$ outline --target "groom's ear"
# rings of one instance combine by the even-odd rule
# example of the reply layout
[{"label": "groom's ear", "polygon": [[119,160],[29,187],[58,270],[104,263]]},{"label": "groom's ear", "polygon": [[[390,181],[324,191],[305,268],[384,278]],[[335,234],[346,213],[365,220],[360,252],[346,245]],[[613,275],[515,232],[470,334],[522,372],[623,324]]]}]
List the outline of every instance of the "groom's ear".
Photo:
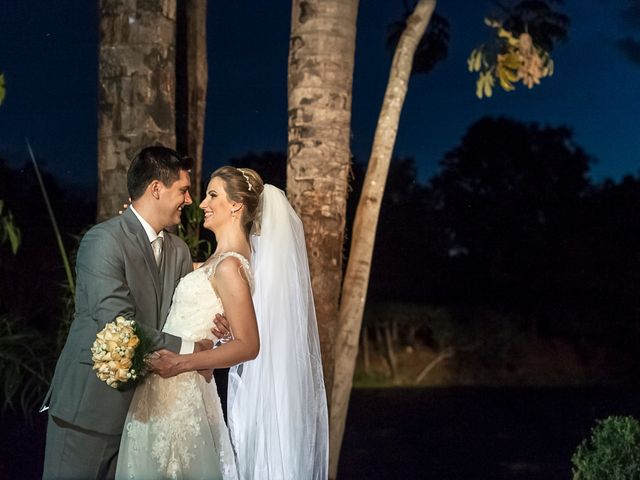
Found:
[{"label": "groom's ear", "polygon": [[162,186],[162,183],[158,180],[152,180],[147,189],[150,193],[155,199],[159,199]]}]

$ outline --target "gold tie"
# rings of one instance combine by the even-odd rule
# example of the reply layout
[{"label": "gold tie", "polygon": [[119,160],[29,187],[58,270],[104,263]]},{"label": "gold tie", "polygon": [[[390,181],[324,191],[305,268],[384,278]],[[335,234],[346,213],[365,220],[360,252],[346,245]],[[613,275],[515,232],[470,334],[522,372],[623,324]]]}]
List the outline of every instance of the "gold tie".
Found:
[{"label": "gold tie", "polygon": [[162,253],[162,248],[163,238],[159,236],[156,239],[151,242],[151,244],[155,259],[158,266],[160,265]]}]

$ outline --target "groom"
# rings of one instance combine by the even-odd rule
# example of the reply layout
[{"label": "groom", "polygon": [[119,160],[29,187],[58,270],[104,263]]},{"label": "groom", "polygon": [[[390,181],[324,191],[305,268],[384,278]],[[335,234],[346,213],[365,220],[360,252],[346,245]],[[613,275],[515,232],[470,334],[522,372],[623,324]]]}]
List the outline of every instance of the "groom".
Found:
[{"label": "groom", "polygon": [[99,331],[119,315],[132,315],[151,341],[154,350],[165,348],[174,352],[189,353],[212,347],[209,341],[193,343],[160,331],[167,317],[174,290],[180,278],[193,270],[188,246],[180,239],[164,229],[179,224],[182,207],[191,204],[189,171],[192,165],[191,159],[181,157],[172,149],[153,145],[142,150],[132,161],[127,174],[127,185],[132,204],[123,214],[91,228],[80,242],[76,264],[76,291],[75,314],[64,348],[57,363],[53,379],[43,407],[49,409],[43,479],[85,479],[110,478],[114,476],[121,434],[133,389],[123,392],[112,388],[98,379],[92,368],[92,355],[90,349]]}]

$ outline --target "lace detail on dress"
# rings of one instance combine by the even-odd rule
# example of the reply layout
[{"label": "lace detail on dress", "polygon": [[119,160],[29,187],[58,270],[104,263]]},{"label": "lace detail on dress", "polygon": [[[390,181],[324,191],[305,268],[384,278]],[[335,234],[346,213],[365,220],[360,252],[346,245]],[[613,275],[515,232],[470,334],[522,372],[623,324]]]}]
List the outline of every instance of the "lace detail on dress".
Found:
[{"label": "lace detail on dress", "polygon": [[225,252],[211,257],[198,269],[203,271],[209,280],[213,276],[220,262],[226,258],[231,256],[239,260],[248,280],[251,292],[253,292],[254,288],[254,280],[250,262],[242,255],[236,252]]},{"label": "lace detail on dress", "polygon": [[[138,479],[161,478],[184,479],[190,478],[217,479],[237,479],[237,469],[228,430],[224,422],[221,406],[214,381],[209,384],[196,372],[189,372],[165,380],[155,374],[149,375],[136,390],[130,406],[121,443],[116,478]],[[194,341],[204,338],[216,340],[210,330],[215,313],[223,313],[222,303],[210,284],[206,269],[201,268],[182,278],[175,290],[172,306],[163,331]]]},{"label": "lace detail on dress", "polygon": [[[151,455],[157,461],[160,472],[167,478],[177,478],[181,470],[189,470],[191,461],[194,457],[195,445],[201,435],[200,422],[190,413],[198,411],[197,401],[200,394],[193,378],[181,378],[177,377],[165,380],[174,385],[163,385],[159,388],[160,377],[155,376],[149,379],[149,389],[154,398],[153,402],[145,401],[134,414],[131,422],[127,423],[127,433],[131,439],[132,446],[134,451],[140,451],[137,445],[140,431],[144,429],[144,424],[152,417],[151,433],[155,436],[155,440],[151,446]],[[129,461],[129,468],[135,468],[136,457],[131,457]]]}]

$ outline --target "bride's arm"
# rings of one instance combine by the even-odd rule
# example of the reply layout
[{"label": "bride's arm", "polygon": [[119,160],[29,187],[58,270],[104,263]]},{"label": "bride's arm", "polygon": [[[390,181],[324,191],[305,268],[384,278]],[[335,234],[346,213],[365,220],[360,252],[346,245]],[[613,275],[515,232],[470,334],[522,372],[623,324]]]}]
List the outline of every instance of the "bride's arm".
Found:
[{"label": "bride's arm", "polygon": [[150,364],[154,371],[165,378],[189,371],[230,367],[255,358],[259,354],[260,344],[257,323],[249,286],[237,259],[231,257],[224,260],[218,265],[213,281],[224,308],[225,314],[233,333],[233,339],[217,348],[187,355],[179,355],[164,351],[159,352],[160,356],[151,360]]}]

